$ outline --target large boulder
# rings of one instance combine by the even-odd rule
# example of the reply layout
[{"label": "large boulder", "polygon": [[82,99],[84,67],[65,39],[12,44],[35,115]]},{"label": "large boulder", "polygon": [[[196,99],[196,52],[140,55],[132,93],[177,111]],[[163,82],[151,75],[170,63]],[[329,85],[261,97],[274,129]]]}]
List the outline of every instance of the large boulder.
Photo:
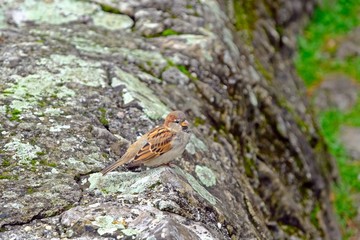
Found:
[{"label": "large boulder", "polygon": [[[25,0],[17,1],[3,0],[0,9],[0,194],[0,239],[76,238],[81,239],[121,238],[156,239],[340,239],[339,231],[333,214],[329,196],[331,182],[336,178],[336,169],[313,120],[312,111],[308,106],[304,89],[294,70],[292,59],[296,44],[295,37],[313,10],[316,1],[213,1],[168,1],[162,0],[116,1],[108,0],[86,1],[64,0],[42,1]],[[137,137],[162,122],[164,115],[176,109],[185,111],[192,123],[193,134],[184,154],[174,165],[133,172],[120,168],[104,177],[98,172],[104,167],[116,160]]]}]

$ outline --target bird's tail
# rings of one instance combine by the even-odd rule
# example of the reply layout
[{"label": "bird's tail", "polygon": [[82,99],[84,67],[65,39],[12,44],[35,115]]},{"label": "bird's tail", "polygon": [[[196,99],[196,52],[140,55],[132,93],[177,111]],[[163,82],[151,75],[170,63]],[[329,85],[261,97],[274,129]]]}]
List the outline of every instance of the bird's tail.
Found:
[{"label": "bird's tail", "polygon": [[126,163],[127,161],[126,157],[125,159],[120,158],[120,159],[115,162],[112,164],[108,166],[101,171],[102,174],[104,175],[111,171],[112,171],[118,167]]}]

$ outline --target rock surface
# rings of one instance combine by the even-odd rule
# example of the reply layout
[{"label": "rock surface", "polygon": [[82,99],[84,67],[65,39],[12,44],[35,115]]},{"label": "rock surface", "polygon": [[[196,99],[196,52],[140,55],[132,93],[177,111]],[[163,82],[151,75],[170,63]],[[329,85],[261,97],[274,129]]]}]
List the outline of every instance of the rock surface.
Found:
[{"label": "rock surface", "polygon": [[346,111],[351,109],[356,103],[358,99],[358,95],[360,87],[357,83],[346,76],[336,74],[338,75],[329,75],[322,81],[313,94],[314,96],[314,103],[317,109],[322,111],[328,109],[335,108],[342,111]]},{"label": "rock surface", "polygon": [[[329,187],[336,175],[336,170],[313,121],[303,86],[294,71],[292,60],[296,44],[295,37],[314,8],[315,1],[190,1],[141,0],[137,1],[67,1],[2,0],[0,7],[0,194],[0,239],[74,238],[79,239],[132,239],[213,239],[340,239],[340,234],[329,202]],[[120,156],[136,136],[161,123],[163,117],[171,108],[184,110],[193,124],[193,136],[182,158],[171,167],[162,167],[136,172],[128,172],[123,169],[103,177],[97,172]]]},{"label": "rock surface", "polygon": [[349,155],[353,160],[359,161],[360,159],[360,128],[356,127],[343,126],[341,129],[341,140],[343,144],[346,148]]},{"label": "rock surface", "polygon": [[356,27],[358,28],[353,29],[341,42],[338,47],[336,53],[336,57],[343,60],[343,59],[360,56],[360,48],[359,44],[360,40],[360,27]]}]

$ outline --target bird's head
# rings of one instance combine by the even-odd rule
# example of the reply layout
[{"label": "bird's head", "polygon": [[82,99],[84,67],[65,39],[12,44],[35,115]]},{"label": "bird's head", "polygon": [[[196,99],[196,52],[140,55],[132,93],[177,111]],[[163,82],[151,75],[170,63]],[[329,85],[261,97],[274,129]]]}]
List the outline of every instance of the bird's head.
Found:
[{"label": "bird's head", "polygon": [[186,119],[186,115],[181,111],[173,111],[169,113],[165,119],[164,126],[171,130],[172,131],[178,132],[183,131],[187,132],[188,131],[189,123]]}]

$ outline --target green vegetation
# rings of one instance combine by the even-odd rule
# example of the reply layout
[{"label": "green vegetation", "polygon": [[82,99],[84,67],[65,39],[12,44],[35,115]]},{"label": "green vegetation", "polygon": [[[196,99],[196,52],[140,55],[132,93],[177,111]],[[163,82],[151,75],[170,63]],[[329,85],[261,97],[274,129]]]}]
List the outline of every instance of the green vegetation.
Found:
[{"label": "green vegetation", "polygon": [[11,108],[7,106],[6,110],[7,112],[10,116],[10,121],[20,121],[20,119],[21,111],[17,109],[11,109]]},{"label": "green vegetation", "polygon": [[171,67],[175,67],[181,72],[185,75],[191,80],[195,81],[198,80],[196,76],[195,78],[189,71],[186,66],[182,65],[176,64],[170,60],[168,58],[167,63],[168,63],[168,67],[166,68]]},{"label": "green vegetation", "polygon": [[99,120],[104,127],[108,127],[109,126],[109,122],[107,118],[106,117],[106,109],[104,108],[99,108],[100,114],[101,114]]},{"label": "green vegetation", "polygon": [[121,12],[119,11],[120,10],[110,5],[106,4],[100,4],[101,9],[105,12],[107,12],[115,14],[121,14]]},{"label": "green vegetation", "polygon": [[199,117],[195,117],[194,122],[193,122],[195,127],[197,127],[205,124],[207,122],[205,120]]},{"label": "green vegetation", "polygon": [[161,34],[161,36],[166,36],[175,35],[179,35],[179,33],[172,29],[165,29]]},{"label": "green vegetation", "polygon": [[[336,73],[344,74],[360,83],[360,57],[352,56],[343,58],[339,58],[336,54],[342,42],[349,33],[360,25],[360,1],[356,0],[336,0],[338,1],[325,0],[323,5],[316,10],[312,21],[305,31],[304,36],[299,38],[299,54],[296,60],[296,66],[299,73],[309,88],[316,88],[326,75]],[[324,110],[319,112],[317,117],[319,122],[321,131],[328,146],[330,152],[336,159],[339,171],[340,180],[333,189],[333,200],[336,212],[341,226],[344,239],[348,239],[355,234],[357,226],[354,222],[357,212],[357,208],[354,196],[360,194],[360,179],[359,181],[360,165],[359,160],[351,160],[340,140],[341,127],[345,126],[360,127],[360,99],[352,109],[345,112],[336,109]],[[315,217],[314,213],[312,219]]]},{"label": "green vegetation", "polygon": [[53,162],[50,162],[46,159],[42,159],[41,161],[40,159],[40,164],[44,166],[46,166],[53,167],[53,168],[57,167],[57,164]]},{"label": "green vegetation", "polygon": [[26,194],[31,194],[35,192],[34,188],[30,187],[28,188],[27,188],[26,192],[28,193]]},{"label": "green vegetation", "polygon": [[313,209],[310,215],[310,219],[313,225],[318,229],[320,229],[319,222],[317,216],[318,212],[319,214],[320,208],[320,207],[318,203],[317,203]]},{"label": "green vegetation", "polygon": [[2,174],[0,176],[0,180],[3,179],[11,179],[12,177],[10,175]]},{"label": "green vegetation", "polygon": [[235,28],[240,31],[245,31],[251,39],[251,30],[253,30],[257,18],[255,14],[256,4],[256,2],[252,0],[248,1],[245,1],[242,0],[238,1],[233,1],[233,5],[235,12]]},{"label": "green vegetation", "polygon": [[11,165],[11,163],[9,159],[4,159],[2,162],[2,166],[5,167],[7,167]]},{"label": "green vegetation", "polygon": [[360,5],[358,0],[339,0],[335,1],[326,0],[321,8],[316,10],[312,22],[308,27],[304,33],[304,36],[299,39],[299,45],[300,49],[296,64],[299,73],[304,80],[307,86],[309,86],[320,81],[328,73],[341,71],[356,79],[360,80],[360,75],[359,70],[360,62],[359,58],[350,57],[342,60],[336,58],[335,53],[339,46],[339,43],[344,36],[346,34],[356,27],[360,25]]},{"label": "green vegetation", "polygon": [[14,180],[18,180],[19,177],[16,175],[12,175],[8,172],[2,172],[4,173],[0,173],[0,180],[5,179]]},{"label": "green vegetation", "polygon": [[337,215],[339,216],[340,223],[343,229],[344,237],[349,237],[352,233],[352,229],[347,225],[351,225],[352,220],[356,215],[357,208],[354,204],[353,195],[360,192],[360,181],[357,179],[360,172],[360,164],[356,161],[352,161],[350,160],[344,147],[339,140],[339,132],[342,125],[348,125],[360,127],[360,112],[358,108],[360,107],[360,101],[355,108],[348,113],[343,113],[337,110],[332,110],[321,113],[319,118],[321,129],[327,144],[332,155],[336,158],[339,170],[340,178],[341,178],[339,182],[335,187],[334,192],[335,197],[334,201]]}]

